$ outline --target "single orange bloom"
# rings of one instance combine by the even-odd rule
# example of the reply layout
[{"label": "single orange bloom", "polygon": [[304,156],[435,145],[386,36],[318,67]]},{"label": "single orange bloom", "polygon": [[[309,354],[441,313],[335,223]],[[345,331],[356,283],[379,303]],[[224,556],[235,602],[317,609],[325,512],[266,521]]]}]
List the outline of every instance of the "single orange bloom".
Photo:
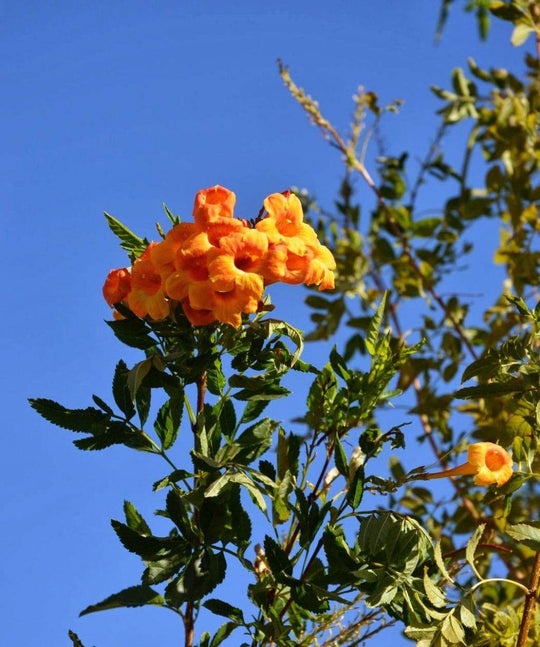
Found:
[{"label": "single orange bloom", "polygon": [[334,276],[333,272],[336,268],[335,260],[329,249],[317,242],[316,248],[310,247],[315,252],[310,264],[310,270],[305,280],[306,285],[319,285],[319,290],[334,289]]},{"label": "single orange bloom", "polygon": [[236,198],[234,193],[223,187],[217,185],[198,192],[195,199],[193,215],[195,221],[206,233],[211,244],[218,246],[221,238],[233,232],[242,230],[246,225],[245,221],[233,218],[233,214]]},{"label": "single orange bloom", "polygon": [[469,475],[475,475],[474,481],[476,485],[488,486],[496,483],[499,487],[503,485],[511,478],[513,471],[513,462],[511,457],[505,449],[496,444],[489,442],[481,442],[469,445],[468,452],[468,462],[455,468],[432,474],[423,475],[423,479],[432,479],[452,476]]},{"label": "single orange bloom", "polygon": [[128,268],[121,268],[119,269],[114,269],[110,271],[103,286],[103,294],[108,305],[112,307],[115,303],[119,303],[125,299],[131,289],[131,275]]},{"label": "single orange bloom", "polygon": [[162,242],[158,243],[151,249],[150,256],[152,262],[164,278],[175,269],[174,264],[176,256],[188,239],[200,231],[196,224],[192,223],[180,223],[168,232],[165,238]]},{"label": "single orange bloom", "polygon": [[197,229],[197,232],[185,241],[184,246],[177,251],[174,261],[175,270],[166,278],[165,289],[166,293],[172,298],[176,300],[181,301],[188,296],[189,287],[192,283],[202,281],[208,280],[208,255],[211,250],[215,249],[209,242],[207,234]]},{"label": "single orange bloom", "polygon": [[259,275],[246,273],[244,277],[227,286],[231,289],[223,290],[215,289],[211,280],[193,283],[189,287],[189,305],[196,310],[211,310],[215,318],[219,321],[230,325],[236,328],[240,326],[242,320],[241,313],[251,314],[256,312],[264,289],[263,280]]},{"label": "single orange bloom", "polygon": [[126,300],[129,308],[135,315],[142,318],[148,315],[153,319],[158,320],[167,317],[169,313],[169,304],[165,297],[162,287],[162,280],[158,271],[150,259],[152,247],[149,247],[141,257],[135,261],[132,270],[132,288]]},{"label": "single orange bloom", "polygon": [[303,222],[303,213],[301,203],[297,196],[293,194],[287,195],[276,193],[267,197],[263,203],[268,215],[256,224],[256,229],[266,234],[270,243],[276,244],[283,243],[291,253],[301,256],[306,253],[306,245],[317,243],[317,236],[313,228]]},{"label": "single orange bloom", "polygon": [[194,326],[198,326],[207,325],[215,322],[216,320],[212,311],[204,309],[196,310],[192,308],[189,302],[189,299],[184,299],[182,302],[182,307],[185,315],[190,323]]}]

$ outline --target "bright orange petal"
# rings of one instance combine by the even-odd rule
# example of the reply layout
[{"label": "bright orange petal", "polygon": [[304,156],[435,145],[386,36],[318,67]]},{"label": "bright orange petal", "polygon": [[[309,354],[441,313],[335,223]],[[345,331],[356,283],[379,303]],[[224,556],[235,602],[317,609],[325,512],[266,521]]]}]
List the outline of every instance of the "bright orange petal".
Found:
[{"label": "bright orange petal", "polygon": [[207,325],[215,322],[216,320],[212,311],[210,310],[197,310],[192,308],[188,299],[185,299],[182,303],[182,307],[185,314],[188,320],[192,325],[197,326]]},{"label": "bright orange petal", "polygon": [[223,187],[218,185],[199,191],[196,195],[193,214],[195,222],[205,229],[210,223],[221,217],[232,218],[236,197],[234,193]]},{"label": "bright orange petal", "polygon": [[111,306],[122,301],[128,294],[131,288],[131,274],[127,268],[122,268],[118,269],[114,269],[109,272],[103,287],[103,295],[107,303]]}]

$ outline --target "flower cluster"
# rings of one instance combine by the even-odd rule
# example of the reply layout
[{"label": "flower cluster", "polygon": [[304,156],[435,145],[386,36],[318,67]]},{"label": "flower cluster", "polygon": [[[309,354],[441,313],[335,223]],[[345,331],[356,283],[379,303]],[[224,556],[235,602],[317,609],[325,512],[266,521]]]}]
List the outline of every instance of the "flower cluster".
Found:
[{"label": "flower cluster", "polygon": [[321,244],[313,228],[303,221],[302,207],[298,198],[289,192],[272,194],[264,200],[264,216],[253,223],[232,216],[236,198],[234,193],[218,185],[197,192],[193,213],[194,223],[179,223],[158,243],[152,243],[130,268],[111,270],[103,288],[104,297],[111,307],[122,302],[137,316],[159,320],[168,317],[172,302],[180,302],[186,316],[193,326],[220,322],[239,327],[242,314],[252,314],[258,310],[265,286],[279,281],[291,284],[317,285],[320,290],[333,289],[335,262],[330,250]]}]

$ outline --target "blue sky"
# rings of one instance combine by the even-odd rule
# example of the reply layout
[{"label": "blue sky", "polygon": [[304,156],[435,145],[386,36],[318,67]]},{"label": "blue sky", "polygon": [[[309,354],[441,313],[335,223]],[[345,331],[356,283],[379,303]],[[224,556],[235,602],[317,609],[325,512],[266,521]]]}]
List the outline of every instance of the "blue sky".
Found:
[{"label": "blue sky", "polygon": [[[189,217],[196,190],[218,183],[236,191],[239,216],[255,216],[265,195],[294,185],[312,190],[329,206],[342,175],[339,160],[287,94],[276,71],[276,57],[288,64],[295,79],[319,100],[322,110],[338,127],[346,127],[352,108],[350,99],[359,84],[378,93],[384,102],[399,97],[406,101],[400,115],[386,120],[385,139],[392,153],[413,150],[415,158],[423,156],[437,123],[429,84],[448,86],[451,69],[473,56],[480,65],[517,66],[522,55],[509,46],[509,30],[497,24],[487,44],[479,44],[474,21],[456,6],[440,45],[433,44],[439,2],[386,0],[263,2],[116,1],[106,3],[26,0],[3,5],[0,26],[3,96],[0,106],[3,135],[0,149],[3,247],[10,279],[5,302],[2,389],[5,398],[3,474],[4,528],[0,573],[5,645],[68,645],[67,628],[75,629],[87,647],[177,645],[180,639],[177,617],[158,609],[112,611],[77,619],[80,609],[138,581],[139,560],[122,549],[109,526],[109,518],[120,518],[122,501],[128,497],[149,517],[161,503],[150,491],[150,484],[167,471],[155,458],[116,448],[95,455],[74,449],[70,434],[45,423],[27,406],[26,397],[50,397],[72,406],[88,406],[92,392],[107,399],[114,367],[120,357],[135,363],[139,355],[125,351],[102,322],[108,314],[100,293],[107,270],[125,264],[125,259],[101,214],[106,210],[143,235],[154,237],[154,221],[166,221],[160,208],[163,200],[176,212]],[[298,292],[275,290],[272,297],[293,325],[307,327],[307,317]],[[478,276],[483,257],[489,261],[495,238],[485,234],[473,266],[486,304],[491,296],[489,275]],[[311,360],[323,364],[328,349],[321,345],[307,349]],[[440,196],[428,190],[421,196],[426,209],[440,205]],[[222,593],[232,602],[242,589],[232,585]],[[370,205],[368,190],[359,184],[359,199]],[[198,631],[216,624],[203,616]],[[387,645],[388,633],[370,644]],[[301,391],[294,402],[303,407]]]}]

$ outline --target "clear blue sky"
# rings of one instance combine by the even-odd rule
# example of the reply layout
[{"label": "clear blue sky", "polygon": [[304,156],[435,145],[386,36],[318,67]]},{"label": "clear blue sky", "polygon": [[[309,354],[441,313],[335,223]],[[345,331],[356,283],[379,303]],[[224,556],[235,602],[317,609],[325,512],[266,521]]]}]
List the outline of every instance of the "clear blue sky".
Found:
[{"label": "clear blue sky", "polygon": [[[117,447],[100,453],[82,453],[71,445],[72,435],[42,421],[27,405],[26,397],[50,397],[72,406],[88,406],[92,392],[108,399],[113,368],[120,356],[134,363],[139,355],[125,352],[102,321],[108,315],[100,292],[107,271],[126,262],[101,214],[105,209],[145,236],[154,237],[153,223],[162,217],[161,202],[165,200],[174,211],[189,217],[195,191],[218,182],[237,192],[239,216],[255,216],[265,195],[294,185],[309,188],[329,205],[342,174],[338,158],[290,99],[275,70],[277,56],[290,65],[293,76],[318,99],[323,110],[339,127],[345,127],[351,112],[350,98],[359,84],[380,94],[384,102],[400,96],[406,101],[400,116],[387,119],[386,140],[393,154],[412,149],[419,158],[429,145],[436,122],[429,84],[449,85],[450,70],[472,55],[481,65],[512,66],[521,58],[510,46],[508,29],[497,27],[486,45],[478,42],[474,21],[456,6],[440,45],[433,44],[439,2],[342,0],[188,2],[184,0],[89,2],[23,0],[3,5],[0,23],[3,98],[0,107],[3,135],[0,149],[3,245],[8,282],[4,302],[4,343],[2,381],[4,409],[2,467],[4,506],[0,572],[4,645],[56,647],[68,644],[67,629],[75,629],[87,647],[166,647],[180,644],[179,618],[160,609],[110,611],[77,619],[80,609],[138,581],[140,560],[124,550],[110,529],[109,518],[120,518],[122,501],[128,497],[149,517],[162,501],[150,492],[150,484],[167,472],[157,459]],[[282,297],[289,322],[306,327],[306,316],[298,293],[274,291],[274,302]],[[239,586],[227,585],[222,594],[232,602],[242,593]],[[308,349],[310,359],[323,364],[327,348]],[[428,192],[423,197],[426,208],[440,205],[439,197]],[[210,614],[202,616],[197,631],[216,625]],[[388,633],[370,644],[388,645]],[[292,405],[277,415],[289,420]],[[361,186],[360,195],[369,205],[368,192]],[[478,291],[489,290],[488,276]],[[302,410],[303,394],[294,402]]]}]

